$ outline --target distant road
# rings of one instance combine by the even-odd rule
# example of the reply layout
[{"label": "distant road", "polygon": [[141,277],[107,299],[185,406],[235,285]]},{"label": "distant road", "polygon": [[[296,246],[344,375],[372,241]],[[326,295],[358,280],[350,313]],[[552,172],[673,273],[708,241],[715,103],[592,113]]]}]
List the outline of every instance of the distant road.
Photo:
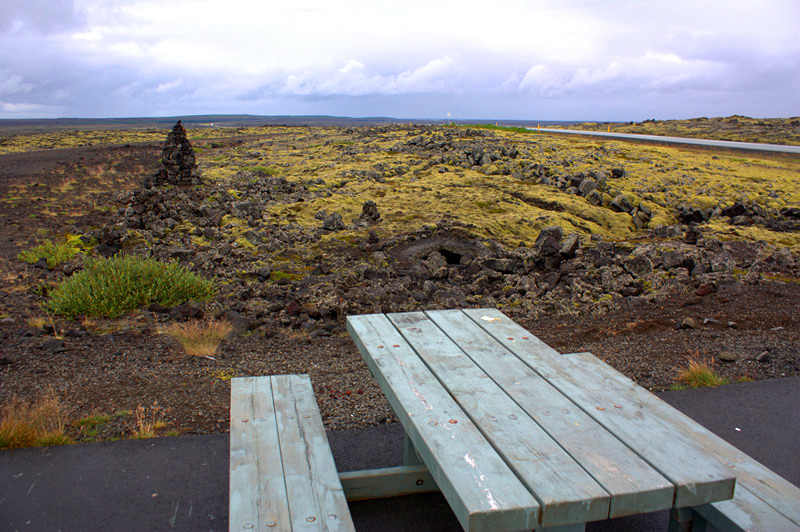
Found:
[{"label": "distant road", "polygon": [[527,127],[527,129],[537,131],[552,133],[586,136],[594,136],[623,139],[686,145],[693,145],[751,151],[800,154],[800,146],[769,144],[690,138],[675,137],[652,135],[619,133],[564,129]]}]

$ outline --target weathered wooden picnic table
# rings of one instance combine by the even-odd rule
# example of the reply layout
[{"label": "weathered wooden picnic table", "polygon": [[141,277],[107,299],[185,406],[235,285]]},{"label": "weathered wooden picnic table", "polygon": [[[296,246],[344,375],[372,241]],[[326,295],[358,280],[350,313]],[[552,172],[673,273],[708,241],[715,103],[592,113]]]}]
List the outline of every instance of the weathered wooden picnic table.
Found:
[{"label": "weathered wooden picnic table", "polygon": [[[495,309],[473,309],[348,316],[348,329],[406,432],[406,464],[426,470],[448,502],[465,530],[511,530],[536,529],[583,530],[585,522],[668,509],[677,517],[685,510],[734,497],[735,467],[709,445],[708,431],[588,353],[561,355]],[[349,479],[342,475],[345,492],[353,489]]]}]

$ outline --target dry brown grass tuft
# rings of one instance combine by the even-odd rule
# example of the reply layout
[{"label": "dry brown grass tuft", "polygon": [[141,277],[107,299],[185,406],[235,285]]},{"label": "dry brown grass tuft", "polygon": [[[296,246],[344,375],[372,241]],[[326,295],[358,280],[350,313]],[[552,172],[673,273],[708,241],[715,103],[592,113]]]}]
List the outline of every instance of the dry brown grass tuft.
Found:
[{"label": "dry brown grass tuft", "polygon": [[166,410],[155,403],[149,409],[140,405],[136,409],[134,413],[134,422],[131,426],[132,439],[140,439],[153,438],[157,436],[157,431],[167,426],[165,419]]},{"label": "dry brown grass tuft", "polygon": [[209,319],[207,320],[194,320],[184,323],[174,323],[167,327],[164,332],[177,339],[183,347],[186,354],[194,356],[209,357],[213,356],[221,343],[233,330],[232,324],[225,320],[219,320]]},{"label": "dry brown grass tuft", "polygon": [[[690,357],[689,364],[686,368],[682,369],[676,379],[685,387],[693,388],[712,387],[728,384],[730,382],[723,377],[715,373],[708,363],[691,358]],[[711,362],[713,365],[713,357]]]},{"label": "dry brown grass tuft", "polygon": [[0,419],[0,448],[4,449],[67,444],[72,442],[63,432],[67,422],[66,409],[52,389],[48,390],[31,404],[15,397],[3,407]]}]

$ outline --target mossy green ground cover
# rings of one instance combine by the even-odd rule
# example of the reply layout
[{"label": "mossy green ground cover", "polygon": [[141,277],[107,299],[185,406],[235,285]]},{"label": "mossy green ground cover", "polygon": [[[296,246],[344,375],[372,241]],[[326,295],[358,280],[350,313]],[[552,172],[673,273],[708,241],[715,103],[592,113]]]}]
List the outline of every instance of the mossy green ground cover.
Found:
[{"label": "mossy green ground cover", "polygon": [[[226,137],[239,139],[234,143],[205,144],[196,152],[200,173],[206,181],[223,184],[232,196],[246,201],[244,181],[262,176],[282,177],[290,181],[302,181],[321,195],[313,200],[289,204],[277,202],[267,212],[269,222],[316,227],[321,223],[314,215],[322,210],[340,213],[347,225],[360,214],[363,201],[375,200],[383,220],[372,228],[383,236],[409,231],[447,219],[465,224],[473,235],[492,238],[508,245],[531,244],[542,227],[558,224],[568,231],[620,240],[639,236],[628,215],[590,204],[584,197],[568,195],[553,187],[505,175],[488,175],[475,169],[445,164],[431,165],[428,156],[394,152],[389,148],[418,134],[427,137],[446,131],[447,127],[424,130],[389,129],[371,131],[324,127],[274,127],[250,128],[205,128],[188,131],[191,139]],[[510,143],[521,151],[519,157],[508,162],[511,170],[529,163],[546,165],[553,176],[593,172],[607,176],[611,168],[624,167],[626,177],[608,180],[604,193],[608,198],[622,192],[634,206],[642,204],[652,211],[650,226],[677,223],[675,207],[682,202],[702,208],[731,205],[735,202],[755,203],[772,210],[800,205],[800,190],[796,178],[800,169],[800,158],[791,156],[743,155],[731,152],[636,144],[610,140],[568,138],[531,131],[495,129],[492,137],[476,137],[482,144]],[[83,131],[4,137],[0,152],[95,143],[117,144],[140,141],[162,141],[166,130],[141,130]],[[775,232],[759,226],[730,226],[725,218],[715,218],[705,228],[725,239],[757,239],[791,247],[800,246],[800,234]],[[382,180],[366,178],[362,174],[381,165],[384,169],[405,168],[404,172],[384,171]],[[361,234],[365,229],[334,232],[329,238],[346,241]],[[34,191],[18,189],[3,202],[13,202]],[[231,223],[221,228],[226,232],[245,231],[246,225]]]},{"label": "mossy green ground cover", "polygon": [[[338,128],[269,128],[276,136],[244,142],[233,149],[206,150],[198,157],[204,177],[228,184],[235,192],[239,172],[266,165],[272,174],[293,181],[323,180],[325,185],[311,185],[311,189],[330,189],[334,194],[301,203],[274,205],[270,211],[272,221],[281,224],[297,223],[309,227],[320,225],[314,214],[322,210],[341,214],[346,223],[359,216],[363,202],[370,199],[376,202],[384,220],[373,229],[383,235],[414,230],[445,218],[465,224],[476,236],[489,237],[510,245],[533,242],[542,227],[557,224],[572,233],[599,234],[612,239],[625,239],[638,236],[629,215],[591,204],[585,198],[562,193],[555,188],[505,175],[487,175],[471,168],[445,165],[430,166],[426,157],[403,153],[392,153],[388,148],[408,138],[407,130],[391,131],[357,140],[354,144],[344,144],[352,138]],[[579,172],[605,174],[613,167],[625,167],[626,177],[608,180],[606,193],[624,193],[634,205],[645,204],[654,213],[650,226],[677,223],[675,206],[682,202],[702,208],[731,205],[738,201],[775,209],[800,205],[800,187],[795,180],[800,168],[800,158],[734,154],[685,148],[652,146],[605,140],[564,138],[556,135],[497,130],[494,139],[481,139],[487,143],[505,141],[512,143],[523,152],[515,164],[527,162],[546,163],[555,175],[573,175]],[[725,239],[758,239],[792,247],[800,245],[800,234],[773,232],[762,227],[738,227],[716,219],[705,227]],[[386,175],[384,182],[347,175],[380,165],[386,168],[406,166],[409,170],[401,176]],[[348,231],[335,233],[332,239],[345,237]],[[439,166],[447,167],[448,172],[439,172]]]}]

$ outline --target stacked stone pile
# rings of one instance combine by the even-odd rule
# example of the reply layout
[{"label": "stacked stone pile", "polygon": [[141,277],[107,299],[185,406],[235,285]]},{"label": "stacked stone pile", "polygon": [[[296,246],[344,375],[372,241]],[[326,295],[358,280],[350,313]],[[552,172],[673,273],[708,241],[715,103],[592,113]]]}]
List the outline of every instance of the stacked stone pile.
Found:
[{"label": "stacked stone pile", "polygon": [[172,185],[185,187],[200,184],[200,178],[194,174],[196,166],[194,151],[187,137],[186,132],[179,120],[169,133],[162,149],[161,162],[163,167],[150,178],[145,181],[145,187]]}]

